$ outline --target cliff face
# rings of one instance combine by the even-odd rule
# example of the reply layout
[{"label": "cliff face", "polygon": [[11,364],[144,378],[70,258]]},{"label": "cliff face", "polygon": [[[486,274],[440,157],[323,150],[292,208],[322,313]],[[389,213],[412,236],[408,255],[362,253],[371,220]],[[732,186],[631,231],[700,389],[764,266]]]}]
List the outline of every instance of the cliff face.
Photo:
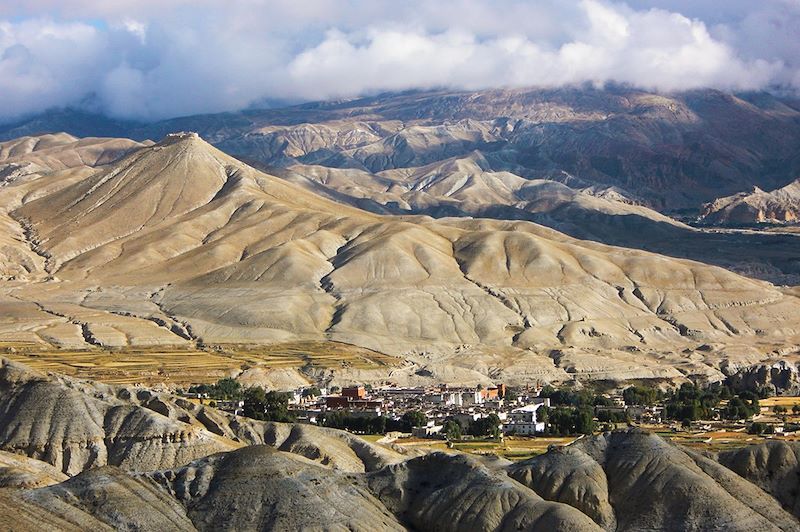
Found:
[{"label": "cliff face", "polygon": [[151,410],[135,406],[118,399],[107,390],[97,389],[91,393],[73,388],[68,381],[60,382],[35,373],[22,366],[3,360],[0,366],[0,449],[28,456],[51,464],[57,469],[69,475],[73,475],[87,469],[109,464],[132,470],[148,470],[174,466],[214,452],[235,448],[236,444],[194,426],[171,420]]},{"label": "cliff face", "polygon": [[785,508],[796,516],[800,517],[800,444],[793,442],[774,441],[720,453],[719,461],[742,477],[758,486],[778,500]]},{"label": "cliff face", "polygon": [[[386,448],[374,446],[346,432],[312,426],[262,422],[235,416],[165,394],[158,394],[144,389],[113,386],[39,374],[22,365],[2,360],[0,367],[0,449],[42,461],[69,475],[108,464],[130,471],[145,471],[174,467],[203,456],[248,445],[266,444],[282,451],[296,454],[344,471],[361,472],[377,469],[401,459],[401,455]],[[12,467],[24,469],[24,464],[11,463]]]}]

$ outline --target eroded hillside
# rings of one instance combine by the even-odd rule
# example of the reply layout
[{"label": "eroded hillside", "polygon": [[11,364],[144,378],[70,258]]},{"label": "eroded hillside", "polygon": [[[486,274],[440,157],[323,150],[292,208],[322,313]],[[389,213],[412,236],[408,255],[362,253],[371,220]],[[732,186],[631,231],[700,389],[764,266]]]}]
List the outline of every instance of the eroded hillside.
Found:
[{"label": "eroded hillside", "polygon": [[372,444],[350,433],[312,426],[262,422],[238,417],[145,388],[112,386],[38,373],[16,363],[0,362],[0,408],[4,429],[0,434],[0,503],[5,525],[15,530],[112,530],[290,530],[316,528],[338,530],[645,530],[697,530],[786,531],[798,529],[796,495],[791,478],[797,467],[793,446],[781,442],[748,448],[716,457],[704,456],[637,429],[589,436],[516,465],[453,452],[404,451]]},{"label": "eroded hillside", "polygon": [[[31,281],[6,283],[3,288],[4,315],[0,340],[82,348],[209,344],[254,344],[293,340],[334,340],[404,357],[416,371],[423,367],[434,380],[479,380],[487,375],[511,381],[567,379],[567,374],[595,378],[680,377],[682,373],[719,374],[721,361],[734,368],[781,355],[798,331],[798,300],[771,286],[708,265],[577,240],[529,222],[379,216],[328,200],[252,168],[210,146],[194,134],[176,134],[83,176],[56,171],[3,188],[5,207],[25,233],[23,242],[39,259],[30,270]],[[387,377],[387,368],[358,374],[363,381]]]}]

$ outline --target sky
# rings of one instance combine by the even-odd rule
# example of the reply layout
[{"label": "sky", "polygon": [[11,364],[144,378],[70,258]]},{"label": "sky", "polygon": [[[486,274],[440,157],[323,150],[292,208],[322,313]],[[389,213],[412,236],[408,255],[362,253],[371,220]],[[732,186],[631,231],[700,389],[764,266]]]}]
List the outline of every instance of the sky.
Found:
[{"label": "sky", "polygon": [[345,98],[396,90],[438,88],[476,90],[485,88],[531,86],[552,87],[588,83],[600,86],[611,82],[664,92],[710,87],[728,90],[800,91],[800,0],[629,0],[625,2],[603,0],[188,0],[4,0],[0,1],[0,121],[9,121],[57,107],[81,107],[120,118],[151,120],[194,114],[233,111],[274,101],[301,101]]}]

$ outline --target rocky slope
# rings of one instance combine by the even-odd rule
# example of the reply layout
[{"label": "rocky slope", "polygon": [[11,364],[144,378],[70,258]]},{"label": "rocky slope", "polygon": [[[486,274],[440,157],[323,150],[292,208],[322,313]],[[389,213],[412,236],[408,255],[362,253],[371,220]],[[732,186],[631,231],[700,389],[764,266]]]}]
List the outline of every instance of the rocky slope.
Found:
[{"label": "rocky slope", "polygon": [[[6,527],[15,530],[165,530],[285,530],[308,529],[341,530],[705,530],[714,529],[763,531],[797,529],[797,464],[795,444],[776,442],[722,454],[717,461],[636,429],[596,435],[517,464],[454,453],[405,454],[369,443],[349,433],[306,425],[266,423],[237,417],[144,388],[115,387],[53,375],[40,375],[20,365],[3,362],[0,374],[0,407],[4,429],[0,436],[0,506]],[[117,410],[126,410],[129,422],[115,423]],[[85,460],[85,448],[93,448],[92,460]],[[105,418],[102,429],[97,422],[98,412]],[[99,429],[105,433],[86,444]]]},{"label": "rocky slope", "polygon": [[747,225],[759,223],[790,223],[798,221],[800,214],[800,180],[796,180],[783,187],[767,193],[756,186],[749,192],[743,192],[730,196],[718,199],[704,206],[701,219],[704,223],[732,225]]},{"label": "rocky slope", "polygon": [[0,189],[3,197],[0,204],[0,279],[17,279],[34,277],[43,267],[43,259],[30,244],[26,230],[10,217],[9,212],[22,200],[21,196],[30,192],[25,185],[37,179],[37,190],[53,192],[74,180],[85,177],[93,172],[95,167],[111,163],[128,153],[150,143],[139,143],[125,139],[109,138],[91,138],[79,139],[63,133],[49,135],[29,136],[0,143]]},{"label": "rocky slope", "polygon": [[660,95],[620,87],[585,88],[492,90],[469,93],[441,91],[388,94],[356,100],[318,103],[286,108],[188,117],[147,125],[115,121],[70,110],[54,112],[0,128],[0,139],[47,131],[68,131],[81,135],[112,135],[155,140],[178,130],[193,129],[227,153],[333,199],[377,213],[483,217],[534,221],[576,237],[710,263],[778,284],[800,283],[800,267],[794,259],[800,251],[799,235],[728,234],[693,230],[658,213],[698,214],[701,204],[725,195],[751,190],[753,186],[768,190],[786,185],[800,173],[800,113],[796,100],[763,94],[731,94],[710,90]]},{"label": "rocky slope", "polygon": [[800,517],[800,453],[800,445],[796,442],[774,441],[720,453],[719,461],[745,479],[758,486],[778,500],[785,508],[796,516]]},{"label": "rocky slope", "polygon": [[[206,344],[275,342],[292,339],[340,341],[406,357],[410,365],[397,377],[406,379],[420,371],[433,380],[481,381],[487,375],[503,380],[564,379],[568,374],[593,378],[680,377],[682,372],[718,373],[717,349],[684,356],[710,340],[729,354],[733,345],[753,345],[748,361],[769,359],[777,341],[786,346],[798,331],[796,299],[770,286],[702,264],[580,241],[531,223],[418,217],[383,217],[338,204],[256,170],[218,151],[193,134],[181,134],[137,151],[85,178],[56,173],[7,187],[3,197],[12,216],[25,228],[29,248],[40,258],[30,276],[42,281],[4,285],[0,303],[8,310],[0,322],[0,340],[37,342],[73,347]],[[359,374],[361,381],[385,379],[389,369]]]},{"label": "rocky slope", "polygon": [[795,518],[782,509],[779,503],[755,486],[711,459],[669,443],[654,434],[635,430],[627,432],[616,432],[582,440],[568,447],[552,450],[545,454],[509,467],[509,475],[548,499],[572,505],[590,516],[606,530],[704,530],[709,528],[731,530],[795,530],[799,525]]},{"label": "rocky slope", "polygon": [[[139,471],[174,467],[215,452],[234,449],[243,445],[268,445],[285,452],[297,454],[339,470],[354,472],[374,470],[401,459],[399,454],[386,448],[373,446],[361,439],[344,432],[310,426],[262,422],[234,416],[166,394],[160,394],[146,389],[114,386],[37,373],[23,365],[0,359],[0,451],[17,453],[49,464],[68,475],[108,464],[127,470]],[[51,468],[32,469],[24,462],[15,462],[4,454],[0,458],[0,464],[7,462],[8,475],[24,474],[51,475]]]}]

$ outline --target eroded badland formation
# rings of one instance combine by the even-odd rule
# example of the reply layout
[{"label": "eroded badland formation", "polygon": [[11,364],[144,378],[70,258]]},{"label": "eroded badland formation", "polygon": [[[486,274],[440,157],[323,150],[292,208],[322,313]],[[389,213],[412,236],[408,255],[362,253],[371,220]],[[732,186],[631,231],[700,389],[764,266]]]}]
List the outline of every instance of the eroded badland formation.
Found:
[{"label": "eroded badland formation", "polygon": [[19,140],[2,145],[12,172],[2,190],[2,215],[8,228],[3,248],[1,341],[33,349],[186,348],[202,345],[244,345],[327,340],[350,344],[397,357],[386,366],[334,371],[338,380],[478,382],[489,377],[515,384],[536,380],[667,378],[704,374],[713,380],[747,365],[792,357],[800,322],[800,302],[791,291],[705,264],[575,239],[527,221],[377,215],[335,202],[257,170],[219,151],[194,134],[180,133],[147,147],[123,140],[76,139],[63,135]]}]

